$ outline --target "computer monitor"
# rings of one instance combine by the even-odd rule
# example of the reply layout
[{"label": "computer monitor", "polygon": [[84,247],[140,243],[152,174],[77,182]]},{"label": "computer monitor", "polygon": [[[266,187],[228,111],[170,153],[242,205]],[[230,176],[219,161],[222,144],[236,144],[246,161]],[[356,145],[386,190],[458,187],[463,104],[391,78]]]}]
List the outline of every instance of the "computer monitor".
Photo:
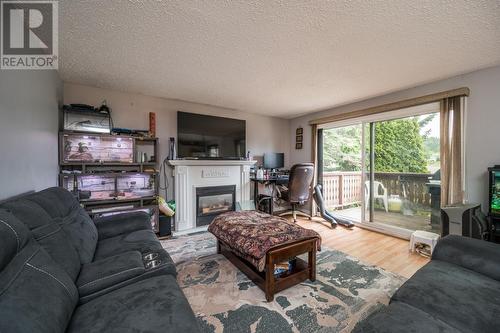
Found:
[{"label": "computer monitor", "polygon": [[284,168],[284,153],[265,153],[264,156],[264,168],[267,169],[277,169]]}]

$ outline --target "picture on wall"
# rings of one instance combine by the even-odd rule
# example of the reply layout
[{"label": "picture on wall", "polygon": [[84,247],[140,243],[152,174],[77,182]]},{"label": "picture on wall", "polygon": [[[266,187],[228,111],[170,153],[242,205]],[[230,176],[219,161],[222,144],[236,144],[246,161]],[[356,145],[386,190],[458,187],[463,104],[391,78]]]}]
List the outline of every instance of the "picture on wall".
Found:
[{"label": "picture on wall", "polygon": [[303,139],[303,129],[304,128],[300,127],[296,129],[296,144],[295,149],[302,149]]}]

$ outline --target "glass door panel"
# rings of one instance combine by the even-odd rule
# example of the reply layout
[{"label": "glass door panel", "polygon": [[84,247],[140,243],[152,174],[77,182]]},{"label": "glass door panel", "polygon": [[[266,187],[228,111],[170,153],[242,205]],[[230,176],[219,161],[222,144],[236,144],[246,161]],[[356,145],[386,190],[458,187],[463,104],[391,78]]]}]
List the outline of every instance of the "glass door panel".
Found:
[{"label": "glass door panel", "polygon": [[422,115],[384,121],[373,122],[373,146],[372,169],[373,181],[367,182],[365,193],[369,193],[371,214],[369,221],[389,226],[403,228],[409,230],[424,230],[438,232],[439,222],[432,218],[432,200],[439,200],[431,195],[433,186],[437,185],[435,179],[440,167],[439,112]]},{"label": "glass door panel", "polygon": [[326,128],[321,130],[321,138],[322,161],[319,165],[320,180],[323,185],[323,196],[328,210],[332,212],[337,216],[351,220],[360,222],[363,218],[363,156],[363,124],[356,124],[347,126],[332,128]]}]

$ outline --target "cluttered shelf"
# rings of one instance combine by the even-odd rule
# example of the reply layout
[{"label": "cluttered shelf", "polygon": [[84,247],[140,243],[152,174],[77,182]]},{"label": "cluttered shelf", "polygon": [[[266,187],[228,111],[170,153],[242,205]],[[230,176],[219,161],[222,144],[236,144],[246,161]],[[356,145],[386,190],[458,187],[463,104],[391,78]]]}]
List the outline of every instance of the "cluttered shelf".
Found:
[{"label": "cluttered shelf", "polygon": [[156,131],[156,120],[154,112],[149,114],[150,126],[148,130],[136,130],[114,127],[110,109],[104,101],[99,108],[83,104],[75,104],[65,105],[62,110],[63,123],[59,136],[59,185],[72,192],[79,201],[93,217],[113,215],[127,211],[144,211],[150,215],[152,228],[155,232],[159,231],[159,199],[158,139],[155,135]]}]

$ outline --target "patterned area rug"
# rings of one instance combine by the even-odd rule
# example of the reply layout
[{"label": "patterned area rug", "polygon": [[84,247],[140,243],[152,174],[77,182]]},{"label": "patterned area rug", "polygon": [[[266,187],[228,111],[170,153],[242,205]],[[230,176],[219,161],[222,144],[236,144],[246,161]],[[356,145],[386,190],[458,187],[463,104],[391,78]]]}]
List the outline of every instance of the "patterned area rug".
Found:
[{"label": "patterned area rug", "polygon": [[204,332],[238,333],[263,332],[283,333],[290,332],[350,332],[356,323],[380,307],[386,305],[392,295],[405,279],[382,269],[364,264],[358,260],[341,252],[324,247],[317,255],[317,280],[313,282],[307,281],[276,294],[274,302],[266,303],[264,293],[222,255],[216,253],[216,240],[210,233],[203,233],[162,241],[163,247],[169,252],[177,266],[179,283],[198,318],[201,327]]}]

